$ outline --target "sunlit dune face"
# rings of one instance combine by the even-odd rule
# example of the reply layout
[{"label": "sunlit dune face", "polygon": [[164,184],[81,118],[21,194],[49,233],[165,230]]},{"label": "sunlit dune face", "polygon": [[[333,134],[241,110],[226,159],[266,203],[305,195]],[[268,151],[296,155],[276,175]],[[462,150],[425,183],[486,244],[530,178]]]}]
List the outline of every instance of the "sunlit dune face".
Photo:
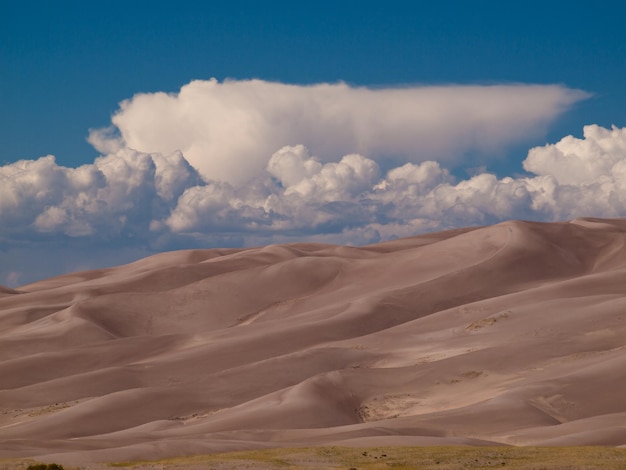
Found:
[{"label": "sunlit dune face", "polygon": [[488,227],[448,231],[357,248],[313,243],[268,246],[254,249],[192,250],[165,253],[112,269],[79,272],[0,292],[0,428],[4,441],[4,457],[55,455],[67,462],[121,461],[270,446],[360,445],[453,445],[513,444],[518,445],[617,445],[624,440],[623,369],[626,354],[624,312],[624,280],[626,225],[623,219],[578,219],[568,223],[507,222]]}]

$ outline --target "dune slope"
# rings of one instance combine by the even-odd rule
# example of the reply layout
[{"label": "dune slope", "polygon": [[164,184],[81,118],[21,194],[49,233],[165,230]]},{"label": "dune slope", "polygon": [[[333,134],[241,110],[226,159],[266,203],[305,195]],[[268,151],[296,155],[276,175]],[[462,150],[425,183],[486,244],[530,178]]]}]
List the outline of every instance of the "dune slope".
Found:
[{"label": "dune slope", "polygon": [[65,461],[129,460],[262,447],[325,445],[494,445],[626,445],[626,220],[579,219],[565,223],[508,222],[489,227],[448,231],[357,248],[315,244],[297,244],[238,250],[197,250],[166,253],[116,268],[70,274],[14,289],[0,288],[0,437],[1,457],[45,457]]}]

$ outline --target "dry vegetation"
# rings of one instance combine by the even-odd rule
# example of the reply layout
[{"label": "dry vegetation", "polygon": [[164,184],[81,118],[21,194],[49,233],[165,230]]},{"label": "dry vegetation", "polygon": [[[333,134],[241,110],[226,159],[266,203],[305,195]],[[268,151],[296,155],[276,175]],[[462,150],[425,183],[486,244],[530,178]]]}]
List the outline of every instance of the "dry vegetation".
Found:
[{"label": "dry vegetation", "polygon": [[626,469],[626,449],[595,447],[522,448],[518,447],[407,447],[361,448],[324,447],[320,448],[288,449],[277,449],[229,453],[135,464],[118,464],[114,466],[136,469],[158,468],[162,464],[165,468],[182,469],[195,469],[206,468],[225,469],[229,468],[238,469],[248,468],[261,469],[367,469],[371,470],[388,469],[406,470],[419,468],[426,470],[486,469],[501,468],[523,470],[532,469],[559,470]]},{"label": "dry vegetation", "polygon": [[[161,469],[193,470],[208,469],[222,470],[231,469],[279,470],[302,469],[342,469],[346,470],[419,469],[427,470],[488,469],[499,468],[521,470],[588,470],[599,469],[614,470],[626,468],[626,449],[603,447],[450,447],[406,447],[360,448],[330,447],[258,450],[176,458],[157,461],[125,462],[106,464],[92,464],[82,467],[65,466],[65,470],[101,470],[115,468],[134,470]],[[0,461],[0,468],[14,470],[26,470],[34,461]]]}]

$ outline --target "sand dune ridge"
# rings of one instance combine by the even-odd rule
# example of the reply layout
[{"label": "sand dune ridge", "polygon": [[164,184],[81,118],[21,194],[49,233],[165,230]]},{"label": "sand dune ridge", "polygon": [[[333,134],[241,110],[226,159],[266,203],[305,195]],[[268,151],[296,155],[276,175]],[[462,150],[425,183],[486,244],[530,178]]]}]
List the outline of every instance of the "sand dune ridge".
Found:
[{"label": "sand dune ridge", "polygon": [[244,249],[193,250],[165,253],[115,268],[69,274],[13,289],[0,288],[0,438],[3,456],[52,456],[63,461],[107,461],[272,446],[390,442],[425,439],[430,443],[542,445],[626,444],[626,372],[626,220],[585,218],[563,223],[507,222],[492,226],[447,231],[361,247],[345,247],[308,243]]}]

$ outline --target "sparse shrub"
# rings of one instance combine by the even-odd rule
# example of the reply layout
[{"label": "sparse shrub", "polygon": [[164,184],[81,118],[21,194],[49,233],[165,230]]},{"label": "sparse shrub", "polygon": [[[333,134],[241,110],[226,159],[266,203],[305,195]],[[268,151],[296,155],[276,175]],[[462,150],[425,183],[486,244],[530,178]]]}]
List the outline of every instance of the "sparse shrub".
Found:
[{"label": "sparse shrub", "polygon": [[51,464],[32,464],[27,467],[27,470],[64,470],[64,467],[59,464],[53,463]]}]

